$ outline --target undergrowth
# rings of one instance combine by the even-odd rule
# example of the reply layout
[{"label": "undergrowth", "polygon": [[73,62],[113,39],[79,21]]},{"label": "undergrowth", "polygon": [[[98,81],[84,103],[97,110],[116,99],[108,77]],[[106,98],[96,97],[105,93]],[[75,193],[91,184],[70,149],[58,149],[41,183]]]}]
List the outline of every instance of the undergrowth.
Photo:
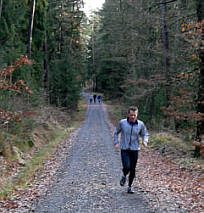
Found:
[{"label": "undergrowth", "polygon": [[[13,191],[17,188],[26,188],[35,176],[41,173],[45,161],[51,158],[58,148],[63,140],[69,136],[70,132],[79,127],[84,119],[86,110],[86,100],[80,100],[78,107],[75,111],[68,110],[64,108],[57,108],[45,105],[40,107],[34,116],[28,118],[18,125],[14,125],[9,131],[5,130],[0,132],[0,154],[4,159],[7,165],[4,169],[6,172],[0,175],[0,199],[5,199],[11,196]],[[16,151],[20,153],[18,157],[14,151],[14,147],[17,147]],[[12,172],[14,169],[15,168],[17,172]],[[21,159],[23,163],[19,163]],[[0,165],[1,167],[6,165]]]}]

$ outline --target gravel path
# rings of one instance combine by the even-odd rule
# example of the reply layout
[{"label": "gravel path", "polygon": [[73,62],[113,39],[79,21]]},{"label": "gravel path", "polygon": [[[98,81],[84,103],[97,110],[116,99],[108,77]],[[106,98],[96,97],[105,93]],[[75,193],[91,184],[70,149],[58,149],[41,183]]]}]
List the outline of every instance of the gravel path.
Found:
[{"label": "gravel path", "polygon": [[86,213],[107,213],[111,212],[124,213],[153,213],[146,200],[142,193],[137,191],[136,183],[132,184],[136,192],[135,194],[126,194],[127,186],[120,187],[119,182],[121,174],[121,168],[120,153],[114,150],[111,133],[103,108],[103,105],[98,103],[89,105],[86,116],[86,118],[72,146],[67,155],[67,159],[63,162],[62,166],[57,175],[57,181],[47,192],[45,196],[41,197],[38,201],[33,211],[37,213],[73,213],[77,212]]}]

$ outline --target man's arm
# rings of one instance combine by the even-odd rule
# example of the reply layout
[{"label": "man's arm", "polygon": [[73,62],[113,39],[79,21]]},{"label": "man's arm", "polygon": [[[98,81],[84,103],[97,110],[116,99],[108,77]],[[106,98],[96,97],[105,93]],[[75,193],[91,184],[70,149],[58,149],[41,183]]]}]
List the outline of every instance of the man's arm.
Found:
[{"label": "man's arm", "polygon": [[121,131],[121,121],[117,126],[114,133],[114,145],[116,149],[119,149],[119,143],[118,136]]},{"label": "man's arm", "polygon": [[143,123],[142,125],[141,133],[142,141],[143,145],[146,147],[147,147],[148,141],[148,133],[145,125]]}]

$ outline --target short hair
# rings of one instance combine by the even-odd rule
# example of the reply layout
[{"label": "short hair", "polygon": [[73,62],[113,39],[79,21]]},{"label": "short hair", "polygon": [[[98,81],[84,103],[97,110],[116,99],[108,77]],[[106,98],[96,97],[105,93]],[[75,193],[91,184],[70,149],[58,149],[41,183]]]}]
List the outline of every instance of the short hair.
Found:
[{"label": "short hair", "polygon": [[135,106],[130,106],[128,110],[128,113],[130,113],[130,111],[135,111],[133,112],[137,111],[138,113],[138,108]]}]

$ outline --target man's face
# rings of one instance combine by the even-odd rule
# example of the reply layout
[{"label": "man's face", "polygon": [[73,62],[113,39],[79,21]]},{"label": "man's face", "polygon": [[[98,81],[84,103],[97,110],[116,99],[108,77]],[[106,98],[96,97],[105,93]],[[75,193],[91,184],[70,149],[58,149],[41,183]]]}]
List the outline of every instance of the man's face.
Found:
[{"label": "man's face", "polygon": [[137,111],[133,111],[131,110],[128,114],[129,122],[135,122],[137,119],[138,112]]}]

